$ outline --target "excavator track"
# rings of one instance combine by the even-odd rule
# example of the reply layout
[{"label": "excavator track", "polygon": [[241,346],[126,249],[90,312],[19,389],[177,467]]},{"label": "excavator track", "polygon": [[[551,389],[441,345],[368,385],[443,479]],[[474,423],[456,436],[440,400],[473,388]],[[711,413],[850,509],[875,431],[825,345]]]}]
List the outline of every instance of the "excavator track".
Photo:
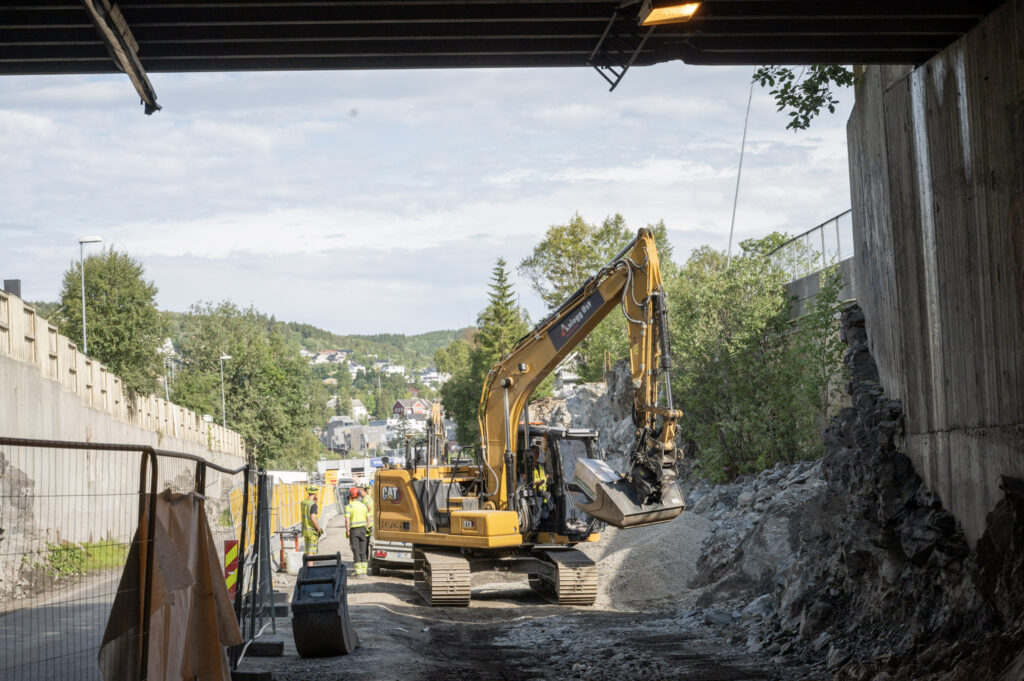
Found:
[{"label": "excavator track", "polygon": [[548,599],[561,605],[590,606],[596,601],[598,586],[598,576],[597,565],[584,553],[575,549],[537,550],[535,554],[553,566],[553,579],[542,574],[529,574],[529,582],[531,589]]},{"label": "excavator track", "polygon": [[414,548],[413,552],[414,566],[414,588],[429,606],[452,607],[466,607],[470,604],[471,590],[471,575],[469,561],[456,551],[425,550]]}]

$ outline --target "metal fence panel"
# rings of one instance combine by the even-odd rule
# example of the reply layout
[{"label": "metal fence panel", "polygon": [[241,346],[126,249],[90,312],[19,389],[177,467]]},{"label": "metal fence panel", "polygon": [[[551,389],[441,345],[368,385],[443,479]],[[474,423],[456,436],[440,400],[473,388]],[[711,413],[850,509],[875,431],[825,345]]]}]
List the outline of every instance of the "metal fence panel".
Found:
[{"label": "metal fence panel", "polygon": [[[37,441],[0,437],[0,678],[5,681],[98,680],[100,675],[97,658],[112,604],[118,593],[121,574],[133,542],[150,557],[143,563],[152,567],[152,528],[138,527],[146,505],[155,503],[155,493],[197,491],[205,495],[209,526],[224,536],[237,536],[231,527],[227,498],[220,495],[234,476],[241,483],[241,468],[231,472],[193,455],[158,450],[143,446]],[[146,667],[148,618],[137,625],[141,669]],[[151,573],[133,593],[144,604],[149,602]]]},{"label": "metal fence panel", "polygon": [[0,446],[0,651],[0,678],[11,680],[34,679],[98,679],[97,655],[109,611],[118,588],[119,577],[137,527],[140,499],[140,467],[145,454],[131,451],[72,450],[58,447]]}]

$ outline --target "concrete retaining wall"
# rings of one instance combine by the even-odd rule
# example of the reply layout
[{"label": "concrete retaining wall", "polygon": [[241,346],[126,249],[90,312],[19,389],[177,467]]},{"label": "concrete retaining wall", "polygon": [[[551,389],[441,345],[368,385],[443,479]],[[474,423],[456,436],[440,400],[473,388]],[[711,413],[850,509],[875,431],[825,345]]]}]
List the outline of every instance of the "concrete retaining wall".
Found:
[{"label": "concrete retaining wall", "polygon": [[[205,421],[193,412],[153,396],[131,402],[125,396],[120,380],[99,363],[78,352],[74,344],[35,314],[34,308],[9,293],[0,292],[0,436],[63,441],[143,445],[195,455],[232,470],[245,464],[244,444],[239,434]],[[140,459],[139,453],[0,446],[0,593],[18,594],[35,565],[45,564],[52,546],[64,542],[129,542],[136,528]],[[194,483],[195,462],[161,457],[158,464],[157,489],[192,490]],[[210,517],[215,522],[226,505],[230,488],[240,483],[242,476],[227,476],[209,470],[205,489]]]},{"label": "concrete retaining wall", "polygon": [[[57,332],[56,327],[38,316],[32,306],[10,293],[0,290],[0,358],[7,357],[32,368],[38,378],[48,379],[90,410],[86,413],[103,412],[116,421],[124,422],[155,433],[200,444],[203,448],[245,457],[244,442],[239,434],[216,423],[204,421],[201,416],[192,411],[154,396],[140,397],[133,400],[125,393],[121,380],[100,363],[78,351],[76,344]],[[0,411],[0,434],[15,436],[11,428],[24,427],[20,420],[11,421],[6,411]],[[22,384],[0,380],[0,399],[13,399],[12,390],[17,391]],[[30,389],[20,398],[27,401],[21,411],[21,416],[37,422],[30,414],[35,393]],[[49,432],[52,424],[46,424],[41,433]],[[49,437],[33,433],[32,437]],[[68,439],[90,439],[84,436]]]},{"label": "concrete retaining wall", "polygon": [[[96,541],[102,538],[124,537],[126,513],[134,520],[136,498],[132,494],[138,489],[139,455],[69,450],[0,447],[5,457],[5,469],[0,477],[19,472],[27,478],[19,487],[24,495],[33,499],[33,522],[40,541]],[[76,395],[63,390],[58,382],[41,377],[33,367],[0,355],[0,431],[4,436],[88,442],[145,445],[197,455],[224,467],[236,468],[245,464],[245,457],[211,450],[193,441],[174,437],[117,420],[103,411],[84,406]],[[158,488],[191,489],[194,463],[162,458],[159,468]],[[210,500],[211,514],[220,512],[228,491],[238,481],[212,471],[208,474],[206,494]]]},{"label": "concrete retaining wall", "polygon": [[986,515],[1000,497],[1000,475],[1024,476],[1024,0],[1009,0],[963,38],[921,67],[871,67],[864,69],[848,130],[858,299],[865,312],[872,350],[887,394],[904,401],[908,452],[928,486],[960,520],[972,544],[982,535]]},{"label": "concrete retaining wall", "polygon": [[[786,286],[787,293],[795,299],[790,312],[791,319],[795,319],[807,313],[814,298],[821,289],[821,272],[819,271],[790,282]],[[842,260],[838,264],[840,278],[843,284],[837,296],[840,301],[850,301],[856,299],[856,278],[853,257]]]}]

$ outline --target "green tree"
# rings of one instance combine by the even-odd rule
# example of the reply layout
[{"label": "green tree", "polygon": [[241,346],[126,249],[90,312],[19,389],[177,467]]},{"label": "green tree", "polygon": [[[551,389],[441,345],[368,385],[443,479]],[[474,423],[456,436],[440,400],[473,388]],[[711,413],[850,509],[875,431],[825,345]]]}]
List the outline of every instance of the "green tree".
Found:
[{"label": "green tree", "polygon": [[[143,265],[127,253],[108,247],[98,254],[91,255],[84,260],[85,280],[85,301],[89,354],[103,363],[122,380],[125,387],[133,394],[152,394],[156,392],[161,371],[161,360],[157,350],[163,341],[165,326],[155,302],[158,287],[145,279]],[[81,264],[74,262],[64,274],[59,306],[55,321],[61,333],[82,346],[82,327]]]},{"label": "green tree", "polygon": [[[548,228],[545,237],[519,265],[519,272],[525,276],[533,289],[552,310],[560,306],[591,277],[623,250],[637,234],[627,226],[621,213],[606,218],[600,225],[586,223],[577,212],[565,225],[553,225]],[[602,378],[606,354],[612,362],[628,355],[628,340],[625,321],[621,314],[613,312],[575,349],[580,355],[579,372],[583,381],[595,381]],[[676,269],[672,261],[672,249],[664,222],[647,225],[654,235],[664,280],[670,279]]]},{"label": "green tree", "polygon": [[440,397],[448,417],[457,423],[457,438],[461,443],[476,445],[478,438],[476,424],[477,411],[482,389],[482,375],[474,365],[475,357],[478,353],[475,340],[472,335],[468,338],[460,338],[435,353],[434,359],[439,371],[451,374],[451,378],[440,388]]},{"label": "green tree", "polygon": [[269,463],[276,468],[287,470],[302,470],[308,472],[315,471],[317,462],[328,453],[320,441],[312,431],[306,430],[284,444],[279,454],[272,459]]},{"label": "green tree", "polygon": [[[477,414],[485,377],[492,366],[510,351],[529,330],[529,321],[524,311],[516,304],[513,286],[509,280],[506,260],[499,258],[492,272],[488,305],[478,316],[478,330],[472,340],[458,339],[435,353],[435,362],[440,370],[452,374],[452,378],[441,388],[440,393],[446,412],[457,424],[457,438],[465,445],[475,445],[480,441]],[[551,378],[539,387],[534,394],[540,396],[550,391]]]},{"label": "green tree", "polygon": [[391,448],[405,448],[406,440],[414,436],[414,432],[410,424],[407,416],[403,414],[398,421],[395,431],[395,436],[389,444]]},{"label": "green tree", "polygon": [[513,286],[509,279],[506,260],[499,258],[493,268],[489,294],[489,304],[478,316],[477,323],[479,330],[477,339],[482,355],[481,359],[490,366],[509,352],[516,343],[530,328],[525,312],[517,304]]},{"label": "green tree", "polygon": [[613,258],[630,239],[631,235],[621,215],[617,214],[604,220],[599,226],[588,223],[576,212],[566,225],[550,225],[543,240],[535,246],[530,256],[521,261],[518,269],[527,279],[533,289],[551,310],[556,308],[571,296],[585,281]]},{"label": "green tree", "polygon": [[57,324],[61,304],[58,302],[35,301],[30,303],[35,309],[38,316]]},{"label": "green tree", "polygon": [[242,434],[256,463],[263,466],[282,457],[294,457],[296,452],[311,451],[310,429],[326,420],[326,392],[306,361],[298,355],[298,348],[286,341],[281,326],[252,308],[241,310],[229,301],[215,305],[204,303],[193,305],[182,321],[182,334],[178,341],[183,367],[174,384],[172,400],[200,412],[219,416],[221,409],[220,357],[226,353],[232,358],[223,362],[227,425]]},{"label": "green tree", "polygon": [[336,388],[336,415],[352,415],[352,400],[354,396],[353,380],[347,364],[343,364],[335,377],[338,381]]},{"label": "green tree", "polygon": [[775,98],[778,111],[786,110],[790,119],[786,127],[795,131],[807,129],[814,118],[827,108],[833,114],[839,101],[832,87],[850,87],[857,81],[852,69],[838,65],[814,65],[798,67],[778,66],[761,66],[755,73],[752,79],[763,87],[771,87],[770,94]]},{"label": "green tree", "polygon": [[832,403],[841,367],[841,351],[834,341],[837,281],[833,274],[814,304],[815,313],[790,322],[790,299],[786,291],[787,274],[766,257],[785,237],[775,233],[763,239],[743,241],[740,254],[726,266],[726,254],[705,246],[695,250],[668,291],[674,360],[673,393],[685,413],[680,422],[681,433],[698,444],[698,459],[709,477],[727,480],[777,463],[812,458],[821,453],[820,429]]}]

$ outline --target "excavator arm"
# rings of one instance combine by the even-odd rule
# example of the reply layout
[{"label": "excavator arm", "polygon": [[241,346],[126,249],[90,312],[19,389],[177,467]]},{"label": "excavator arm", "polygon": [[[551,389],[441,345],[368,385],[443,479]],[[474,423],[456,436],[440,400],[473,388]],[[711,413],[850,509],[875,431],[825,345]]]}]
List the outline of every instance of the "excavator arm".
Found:
[{"label": "excavator arm", "polygon": [[586,459],[577,464],[575,486],[588,500],[576,505],[589,514],[618,527],[643,525],[673,519],[684,509],[675,480],[675,422],[682,414],[673,407],[669,377],[670,359],[665,298],[654,236],[648,229],[641,229],[635,239],[614,259],[586,281],[582,287],[516,344],[487,374],[478,413],[485,467],[485,497],[495,508],[513,510],[518,424],[533,389],[618,305],[627,321],[633,389],[633,415],[637,435],[628,453],[628,473],[617,474],[602,461]]}]

